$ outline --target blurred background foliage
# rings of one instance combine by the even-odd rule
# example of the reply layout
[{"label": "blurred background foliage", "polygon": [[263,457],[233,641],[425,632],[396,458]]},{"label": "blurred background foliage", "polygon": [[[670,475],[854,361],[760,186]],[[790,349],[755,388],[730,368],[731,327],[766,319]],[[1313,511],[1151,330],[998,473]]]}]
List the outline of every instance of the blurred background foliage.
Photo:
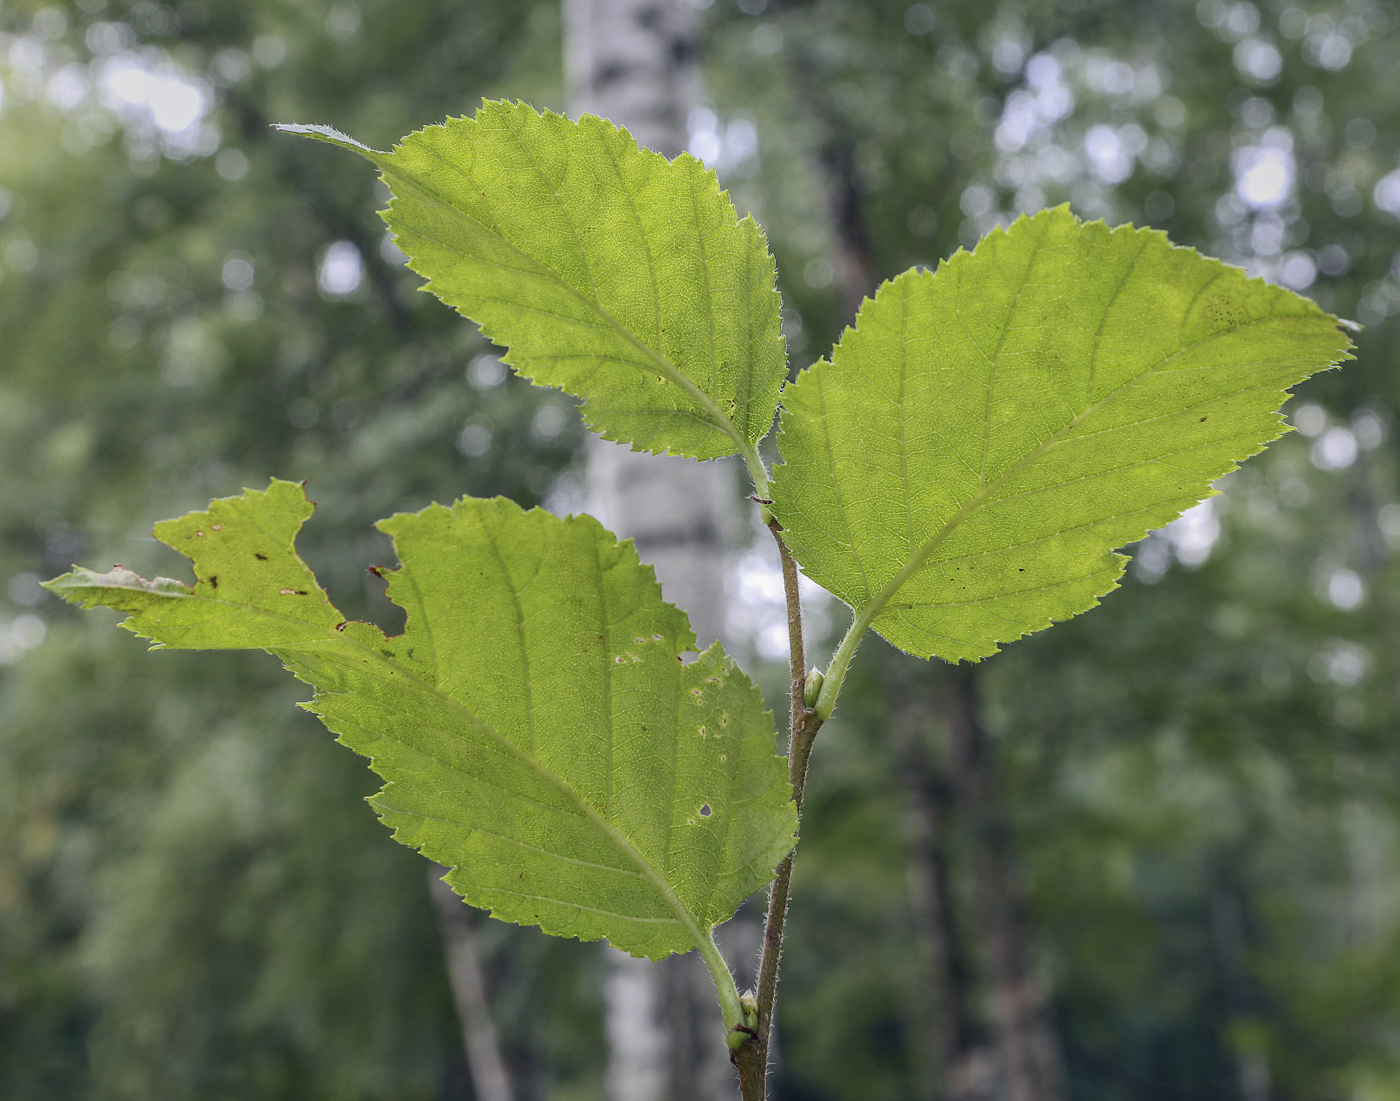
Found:
[{"label": "blurred background foliage", "polygon": [[[373,213],[383,194],[360,163],[270,132],[270,121],[326,122],[377,146],[493,95],[561,107],[560,19],[555,0],[318,3],[311,0],[3,0],[0,30],[0,576],[9,585],[0,618],[0,1096],[7,1098],[457,1098],[471,1096],[423,862],[391,841],[362,802],[375,779],[294,705],[300,693],[264,655],[148,654],[100,614],[69,614],[37,586],[75,561],[173,573],[183,566],[148,537],[151,522],[276,476],[306,479],[321,508],[303,544],[342,609],[393,627],[395,613],[367,568],[391,554],[372,520],[467,492],[577,508],[579,425],[569,402],[509,378],[472,327],[423,294]],[[1395,422],[1400,390],[1400,10],[1377,0],[943,0],[715,0],[699,5],[710,101],[690,118],[691,146],[770,232],[797,367],[821,355],[878,280],[946,255],[1021,212],[1068,200],[1082,216],[1152,225],[1361,321],[1357,363],[1306,385],[1291,410],[1299,431],[1221,483],[1222,494],[1137,546],[1125,586],[1093,613],[1012,647],[977,670],[991,780],[1073,1099],[1400,1099],[1399,508]],[[891,733],[896,684],[936,686],[947,674],[870,643],[814,759],[783,988],[777,1096],[785,1101],[938,1097],[939,1070],[929,1062],[912,880],[909,763]],[[524,1099],[602,1096],[601,964],[597,949],[487,922],[478,929],[506,1057]],[[738,547],[732,622],[760,676],[780,682],[781,626],[770,569]],[[967,822],[945,831],[956,927],[976,942]],[[935,780],[948,749],[934,718],[918,736]],[[988,1015],[976,951],[969,952],[973,1025]],[[837,613],[814,605],[816,632]]]}]

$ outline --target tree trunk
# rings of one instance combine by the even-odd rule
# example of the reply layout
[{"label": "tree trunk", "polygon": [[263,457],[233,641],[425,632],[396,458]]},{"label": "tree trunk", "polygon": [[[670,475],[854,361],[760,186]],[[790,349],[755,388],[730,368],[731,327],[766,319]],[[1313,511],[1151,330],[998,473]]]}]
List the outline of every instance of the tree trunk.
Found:
[{"label": "tree trunk", "polygon": [[[1255,1025],[1259,1016],[1258,999],[1247,969],[1248,946],[1242,901],[1238,892],[1230,882],[1223,859],[1217,858],[1210,861],[1206,876],[1210,884],[1209,913],[1212,938],[1219,964],[1223,991],[1231,1025],[1241,1032],[1240,1025]],[[1267,1054],[1260,1046],[1241,1045],[1238,1039],[1233,1043],[1241,1101],[1272,1101],[1271,1069]]]},{"label": "tree trunk", "polygon": [[839,298],[839,321],[853,326],[861,303],[877,289],[877,278],[869,237],[865,229],[861,209],[861,196],[855,169],[855,151],[847,142],[828,141],[819,156],[827,186],[827,201],[835,231],[834,282]]},{"label": "tree trunk", "polygon": [[890,723],[906,797],[906,824],[909,894],[920,967],[917,1043],[916,1062],[920,1064],[920,1095],[930,1101],[993,1101],[995,1080],[992,1052],[974,1007],[974,978],[970,952],[963,936],[952,889],[949,843],[952,825],[952,797],[944,767],[932,743],[939,727],[937,702],[931,695],[927,669],[911,670],[909,660],[891,656],[884,669],[885,694],[890,703]]},{"label": "tree trunk", "polygon": [[[642,561],[652,563],[667,599],[688,612],[702,648],[723,634],[726,603],[724,569],[725,541],[733,521],[736,487],[732,465],[645,455],[592,436],[588,454],[590,510],[611,530],[633,539]],[[641,145],[673,157],[686,147],[688,115],[698,101],[699,79],[693,11],[683,0],[564,0],[565,58],[570,112],[594,113],[628,129]],[[708,971],[695,953],[651,965],[609,950],[605,997],[609,1043],[607,1094],[611,1101],[731,1101],[737,1088],[724,1041],[724,1028]]]},{"label": "tree trunk", "polygon": [[681,0],[563,0],[565,65],[569,110],[575,115],[592,112],[628,129],[641,145],[673,157],[684,149],[688,136],[688,118],[699,97],[699,71],[697,63],[697,34],[691,7]]},{"label": "tree trunk", "polygon": [[1013,872],[1006,826],[996,800],[987,739],[977,713],[976,665],[949,666],[944,681],[944,707],[950,735],[950,770],[957,809],[968,830],[977,921],[990,991],[1002,1095],[1007,1101],[1061,1101],[1064,1096],[1062,1065],[1058,1045],[1048,1019],[1044,993],[1031,964],[1020,897]]},{"label": "tree trunk", "polygon": [[440,877],[447,870],[430,863],[429,878],[444,945],[450,983],[462,1031],[468,1066],[476,1101],[513,1101],[513,1093],[490,1014],[485,982],[472,928],[473,913]]}]

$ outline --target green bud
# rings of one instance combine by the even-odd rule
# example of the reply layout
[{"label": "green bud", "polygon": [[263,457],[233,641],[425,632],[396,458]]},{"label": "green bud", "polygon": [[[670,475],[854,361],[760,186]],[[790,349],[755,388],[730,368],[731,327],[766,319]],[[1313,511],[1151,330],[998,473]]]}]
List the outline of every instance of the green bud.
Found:
[{"label": "green bud", "polygon": [[814,668],[806,674],[804,685],[804,702],[808,709],[815,706],[824,681],[824,676],[822,672]]},{"label": "green bud", "polygon": [[740,1006],[744,1015],[744,1022],[731,1028],[726,1034],[726,1043],[731,1050],[737,1050],[746,1042],[756,1037],[758,1024],[758,1010],[756,996],[752,991],[740,996]]}]

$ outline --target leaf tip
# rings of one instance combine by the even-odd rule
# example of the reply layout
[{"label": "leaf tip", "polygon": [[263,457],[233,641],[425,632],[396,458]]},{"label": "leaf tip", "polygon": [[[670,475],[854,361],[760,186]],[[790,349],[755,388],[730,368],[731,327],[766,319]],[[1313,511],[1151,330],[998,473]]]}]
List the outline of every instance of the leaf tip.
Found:
[{"label": "leaf tip", "polygon": [[385,155],[371,148],[337,129],[319,124],[275,123],[271,125],[277,132],[309,137],[313,139],[353,150],[373,159]]},{"label": "leaf tip", "polygon": [[177,580],[166,577],[157,577],[148,581],[132,571],[118,564],[104,574],[76,565],[71,571],[41,584],[44,589],[69,602],[89,609],[110,601],[103,594],[119,590],[159,597],[187,597],[193,595],[193,590],[187,585]]}]

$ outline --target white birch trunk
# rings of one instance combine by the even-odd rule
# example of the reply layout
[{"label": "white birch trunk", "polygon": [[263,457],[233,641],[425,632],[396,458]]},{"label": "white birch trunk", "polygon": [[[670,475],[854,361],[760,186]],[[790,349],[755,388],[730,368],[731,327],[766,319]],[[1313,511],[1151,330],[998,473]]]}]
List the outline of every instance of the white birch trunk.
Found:
[{"label": "white birch trunk", "polygon": [[[654,566],[666,598],[688,612],[702,648],[722,635],[725,615],[724,561],[728,531],[734,519],[734,466],[641,454],[594,437],[589,440],[588,467],[590,509],[610,530],[634,539],[640,558]],[[563,0],[566,72],[571,115],[596,114],[628,129],[640,144],[672,158],[686,147],[688,118],[699,92],[694,15],[686,0]],[[696,954],[651,964],[609,949],[605,995],[609,1056],[606,1084],[608,1101],[730,1101],[737,1089],[723,1040],[723,1027],[709,975]]]}]

